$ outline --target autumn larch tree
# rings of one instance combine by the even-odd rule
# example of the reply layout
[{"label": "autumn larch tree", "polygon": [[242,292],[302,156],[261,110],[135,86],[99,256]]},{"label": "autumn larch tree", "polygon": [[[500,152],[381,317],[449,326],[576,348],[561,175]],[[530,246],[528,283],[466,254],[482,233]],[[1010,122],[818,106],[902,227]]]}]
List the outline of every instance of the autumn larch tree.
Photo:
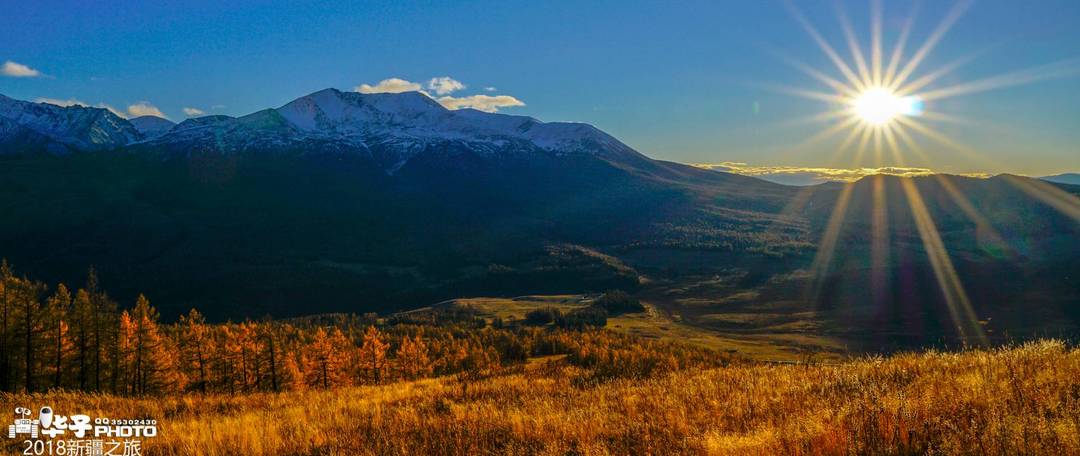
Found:
[{"label": "autumn larch tree", "polygon": [[421,339],[419,335],[412,338],[404,337],[400,345],[395,353],[395,357],[400,371],[401,377],[410,380],[432,374],[432,366],[429,359],[427,347]]},{"label": "autumn larch tree", "polygon": [[390,345],[381,340],[382,334],[373,326],[368,326],[363,338],[359,354],[361,371],[366,373],[370,380],[374,383],[380,383],[382,379],[382,371],[386,363],[386,352]]},{"label": "autumn larch tree", "polygon": [[72,297],[66,286],[61,283],[53,295],[47,300],[46,314],[50,323],[47,335],[48,345],[51,352],[51,362],[53,382],[53,388],[60,388],[63,384],[64,364],[71,347],[71,342],[68,334],[69,326],[67,322],[68,312],[72,302]]}]

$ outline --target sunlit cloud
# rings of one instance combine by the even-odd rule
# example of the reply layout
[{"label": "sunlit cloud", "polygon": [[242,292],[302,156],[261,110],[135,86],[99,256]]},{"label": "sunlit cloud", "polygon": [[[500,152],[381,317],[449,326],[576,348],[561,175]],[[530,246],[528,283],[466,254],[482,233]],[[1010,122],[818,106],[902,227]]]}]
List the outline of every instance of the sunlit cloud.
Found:
[{"label": "sunlit cloud", "polygon": [[26,65],[8,60],[4,62],[2,66],[0,66],[0,74],[11,77],[38,77],[42,75],[41,72]]},{"label": "sunlit cloud", "polygon": [[356,87],[354,91],[367,94],[378,93],[399,93],[422,90],[421,84],[398,78],[390,78],[379,81],[376,85],[362,84]]},{"label": "sunlit cloud", "polygon": [[142,101],[128,106],[127,111],[128,114],[133,117],[148,116],[154,116],[163,118],[167,118],[158,108],[146,101]]},{"label": "sunlit cloud", "polygon": [[[480,94],[464,96],[452,96],[448,94],[467,88],[465,84],[450,77],[435,77],[423,84],[396,77],[383,80],[374,85],[362,84],[356,87],[355,91],[362,93],[399,93],[413,91],[419,92],[432,98],[446,108],[452,110],[469,108],[492,113],[496,112],[503,108],[525,106],[524,102],[517,98],[509,95],[490,95]],[[486,87],[482,90],[490,92],[496,91],[496,87]]]},{"label": "sunlit cloud", "polygon": [[513,96],[505,95],[490,96],[488,95],[474,95],[463,97],[455,97],[447,96],[438,98],[437,101],[445,107],[452,110],[466,108],[470,108],[486,112],[496,112],[501,108],[526,106],[523,102]]},{"label": "sunlit cloud", "polygon": [[443,95],[447,95],[453,92],[464,89],[466,86],[462,83],[449,77],[437,77],[429,80],[427,84],[427,89],[432,91],[436,94],[441,96]]},{"label": "sunlit cloud", "polygon": [[103,102],[95,104],[87,103],[77,99],[71,98],[65,100],[61,99],[48,98],[44,97],[37,97],[34,102],[45,103],[63,107],[77,106],[88,107],[93,107],[105,109],[122,118],[128,118],[129,116],[125,113]]},{"label": "sunlit cloud", "polygon": [[207,114],[202,110],[197,108],[189,107],[184,107],[182,110],[186,116],[192,117],[201,116]]},{"label": "sunlit cloud", "polygon": [[91,106],[91,105],[80,100],[72,98],[66,100],[42,97],[35,98],[35,102],[40,103],[45,103],[63,107],[76,106],[82,106],[87,107]]},{"label": "sunlit cloud", "polygon": [[[813,185],[828,182],[853,182],[868,176],[877,175],[885,175],[903,177],[910,177],[927,176],[937,174],[932,169],[915,167],[837,168],[814,167],[778,166],[755,166],[737,162],[723,162],[712,164],[701,163],[692,165],[697,167],[756,177],[775,182],[790,185]],[[963,173],[962,176],[985,178],[991,175],[987,173]]]}]

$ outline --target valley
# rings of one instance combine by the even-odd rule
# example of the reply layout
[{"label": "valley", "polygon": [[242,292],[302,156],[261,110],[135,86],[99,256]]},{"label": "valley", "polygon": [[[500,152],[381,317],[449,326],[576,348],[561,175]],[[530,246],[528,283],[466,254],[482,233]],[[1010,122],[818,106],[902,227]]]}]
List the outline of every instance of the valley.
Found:
[{"label": "valley", "polygon": [[[395,313],[461,297],[584,294],[624,289],[648,303],[658,319],[617,323],[655,338],[673,332],[684,338],[769,359],[798,353],[880,353],[919,347],[964,345],[974,330],[986,342],[1072,334],[1080,326],[1077,204],[1080,188],[1007,175],[981,179],[939,175],[907,179],[876,175],[851,184],[788,187],[753,178],[650,159],[591,126],[466,110],[450,111],[416,93],[367,95],[327,89],[282,106],[240,117],[207,116],[172,125],[139,120],[146,132],[102,109],[29,103],[5,98],[1,117],[22,125],[0,140],[0,210],[17,223],[0,226],[0,254],[30,274],[51,282],[79,283],[90,266],[121,302],[148,293],[168,320],[199,307],[213,321],[295,317],[323,313]],[[955,313],[958,298],[971,310],[962,318]],[[84,136],[94,129],[114,129],[107,135]]]}]

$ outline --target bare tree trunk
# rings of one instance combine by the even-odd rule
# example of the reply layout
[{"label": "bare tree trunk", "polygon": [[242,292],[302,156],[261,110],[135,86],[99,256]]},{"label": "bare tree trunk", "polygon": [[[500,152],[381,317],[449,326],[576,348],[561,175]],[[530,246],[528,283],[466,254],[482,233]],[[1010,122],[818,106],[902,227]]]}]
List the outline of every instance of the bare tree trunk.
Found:
[{"label": "bare tree trunk", "polygon": [[30,393],[34,391],[33,376],[33,321],[32,306],[34,298],[28,289],[27,295],[24,298],[25,343],[25,383],[26,392]]},{"label": "bare tree trunk", "polygon": [[56,347],[56,355],[54,369],[54,388],[59,388],[61,383],[62,376],[61,365],[62,360],[63,334],[62,328],[63,326],[63,319],[58,317],[57,319],[56,332],[56,338],[57,342]]}]

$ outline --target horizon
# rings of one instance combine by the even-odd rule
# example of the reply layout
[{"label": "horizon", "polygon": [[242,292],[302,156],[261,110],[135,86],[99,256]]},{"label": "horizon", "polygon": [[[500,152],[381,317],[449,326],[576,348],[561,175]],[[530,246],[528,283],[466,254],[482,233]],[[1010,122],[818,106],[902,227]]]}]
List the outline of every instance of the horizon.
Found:
[{"label": "horizon", "polygon": [[[1012,175],[1042,179],[1076,176],[1080,173],[1063,172],[1042,176],[1035,176],[1017,173],[953,172],[940,171],[928,168],[895,166],[838,168],[783,166],[756,166],[740,162],[721,162],[719,163],[683,163],[699,168],[736,174],[757,178],[778,184],[801,187],[832,183],[853,183],[868,177],[885,176],[908,178],[942,175],[984,179],[1005,175]],[[137,117],[105,105],[94,106],[88,103],[75,100],[67,100],[38,99],[29,101],[63,107],[77,106],[106,110],[128,121],[138,118],[156,118],[165,120],[175,125],[186,120],[223,114],[205,114],[197,116],[189,116],[178,121],[152,113],[141,113]],[[417,93],[428,97],[438,102],[438,98],[424,90],[399,92],[366,92],[370,93]],[[339,92],[351,91],[328,87],[297,98],[306,97],[325,90],[335,90]],[[254,114],[266,109],[280,109],[283,105],[271,108],[265,108],[235,117],[241,117]],[[438,103],[450,111],[455,109]],[[494,114],[512,114],[496,112],[484,111]],[[470,106],[458,109],[477,109]],[[540,122],[549,122],[539,118]],[[352,92],[365,93],[358,90]]]},{"label": "horizon", "polygon": [[319,455],[324,454],[792,454],[1080,455],[1080,13],[1078,0],[959,0],[527,1],[405,2],[378,0],[94,1],[6,2],[0,24],[0,183],[0,356],[0,394],[12,412],[1,454]]},{"label": "horizon", "polygon": [[[946,86],[1032,70],[1031,80],[938,102],[935,107],[961,120],[940,125],[940,132],[979,153],[976,159],[930,142],[921,143],[931,152],[929,159],[862,161],[828,159],[841,142],[839,137],[809,145],[799,143],[825,127],[799,120],[821,110],[825,103],[780,93],[760,84],[817,89],[823,88],[777,55],[798,55],[810,66],[834,77],[841,77],[800,26],[801,13],[846,60],[852,60],[838,19],[848,17],[864,49],[869,39],[871,7],[859,1],[805,6],[796,14],[780,1],[679,9],[640,4],[605,15],[559,8],[543,11],[491,3],[460,8],[403,6],[370,2],[357,9],[343,3],[318,10],[299,3],[269,8],[262,2],[192,6],[127,4],[113,9],[85,5],[19,4],[10,9],[0,36],[13,46],[1,56],[0,93],[23,100],[107,107],[125,116],[156,115],[175,121],[212,114],[244,115],[326,87],[368,92],[422,90],[452,110],[465,107],[534,117],[544,121],[577,121],[592,124],[652,158],[688,163],[740,163],[756,168],[844,170],[888,167],[932,170],[940,173],[1045,176],[1080,171],[1080,157],[1073,146],[1080,136],[1067,122],[1080,114],[1080,85],[1074,65],[1080,6],[1065,0],[1028,5],[1020,18],[1009,1],[980,1],[960,14],[913,76],[922,76],[957,62],[964,63],[929,87]],[[923,5],[915,14],[907,56],[911,54],[961,2]],[[883,46],[889,51],[914,11],[910,5],[886,1],[883,11]],[[588,32],[574,32],[577,14],[589,19]],[[496,22],[466,20],[479,10]],[[465,34],[445,24],[458,22],[473,26]],[[662,32],[639,37],[635,31],[647,26]],[[499,44],[483,38],[492,33],[506,37]],[[484,59],[488,55],[500,57],[498,65]],[[1058,63],[1066,67],[1037,70]],[[1021,149],[1026,160],[1013,159]]]}]

